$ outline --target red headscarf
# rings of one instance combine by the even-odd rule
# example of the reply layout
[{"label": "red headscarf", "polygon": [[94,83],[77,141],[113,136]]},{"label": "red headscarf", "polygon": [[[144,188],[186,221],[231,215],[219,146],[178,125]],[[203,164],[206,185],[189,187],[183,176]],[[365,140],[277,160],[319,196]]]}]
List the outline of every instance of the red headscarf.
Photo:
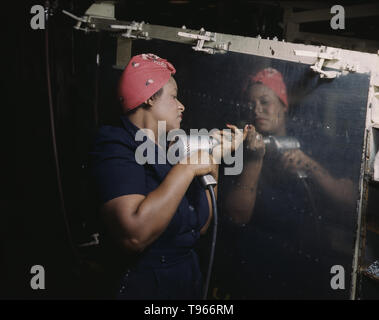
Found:
[{"label": "red headscarf", "polygon": [[254,75],[249,76],[249,80],[253,83],[261,83],[275,92],[276,94],[288,108],[288,101],[287,96],[286,87],[284,83],[282,74],[278,70],[271,68],[266,68]]},{"label": "red headscarf", "polygon": [[130,111],[144,102],[165,85],[169,79],[176,71],[173,65],[166,60],[150,53],[148,54],[143,54],[132,57],[122,74],[119,82],[118,95],[125,111]]}]

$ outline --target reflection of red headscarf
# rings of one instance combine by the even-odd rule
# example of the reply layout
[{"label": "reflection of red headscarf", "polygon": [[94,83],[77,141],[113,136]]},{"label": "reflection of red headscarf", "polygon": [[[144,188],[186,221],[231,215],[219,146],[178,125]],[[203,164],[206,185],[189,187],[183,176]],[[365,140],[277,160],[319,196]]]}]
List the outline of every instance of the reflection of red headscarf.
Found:
[{"label": "reflection of red headscarf", "polygon": [[165,85],[168,81],[171,75],[175,74],[176,71],[172,64],[165,60],[153,54],[143,54],[132,57],[122,74],[119,82],[118,95],[125,111],[130,111],[144,102]]},{"label": "reflection of red headscarf", "polygon": [[254,84],[255,83],[261,83],[275,92],[276,94],[288,108],[288,102],[286,90],[286,87],[284,83],[282,74],[278,70],[271,68],[267,68],[258,72],[257,74],[249,76],[250,83]]}]

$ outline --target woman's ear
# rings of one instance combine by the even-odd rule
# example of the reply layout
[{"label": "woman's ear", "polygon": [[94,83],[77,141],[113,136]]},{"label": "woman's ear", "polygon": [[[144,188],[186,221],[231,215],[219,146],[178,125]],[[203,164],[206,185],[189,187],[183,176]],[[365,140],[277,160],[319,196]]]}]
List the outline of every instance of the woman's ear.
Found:
[{"label": "woman's ear", "polygon": [[153,102],[154,104],[153,99],[150,98],[148,99],[145,101],[144,100],[144,104],[149,106],[153,106]]}]

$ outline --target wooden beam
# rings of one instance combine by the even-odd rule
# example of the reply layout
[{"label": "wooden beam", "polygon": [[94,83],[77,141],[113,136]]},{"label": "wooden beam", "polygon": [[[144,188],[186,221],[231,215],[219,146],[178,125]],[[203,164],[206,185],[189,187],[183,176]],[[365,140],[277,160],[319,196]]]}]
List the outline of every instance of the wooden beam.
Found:
[{"label": "wooden beam", "polygon": [[272,6],[279,6],[283,8],[288,8],[307,9],[316,9],[329,8],[335,3],[332,1],[327,2],[305,1],[277,1],[257,0],[249,0],[248,3],[251,4],[269,5]]},{"label": "wooden beam", "polygon": [[[330,12],[330,8],[326,9],[310,10],[302,12],[293,13],[292,17],[294,23],[300,23],[320,21],[330,20],[334,16]],[[379,16],[379,4],[365,4],[367,5],[344,6],[345,12],[345,19],[352,18],[364,17],[375,16]]]},{"label": "wooden beam", "polygon": [[249,0],[251,1],[247,1],[247,3],[252,4],[268,5],[273,6],[279,6],[279,5],[278,1],[269,1],[259,0],[261,1],[257,0]]},{"label": "wooden beam", "polygon": [[298,34],[299,30],[299,24],[293,22],[292,18],[293,12],[292,8],[287,7],[289,8],[284,8],[283,20],[284,24],[284,37],[288,42],[292,42],[294,39],[294,35]]},{"label": "wooden beam", "polygon": [[128,63],[131,58],[132,41],[133,40],[120,37],[117,40],[117,50],[116,65],[118,66],[125,67]]},{"label": "wooden beam", "polygon": [[284,8],[292,8],[303,9],[307,9],[311,10],[316,9],[330,8],[334,3],[333,1],[327,2],[306,1],[305,1],[279,1],[280,6]]},{"label": "wooden beam", "polygon": [[299,40],[303,41],[306,43],[314,42],[318,42],[324,45],[334,47],[339,47],[343,46],[346,48],[353,50],[362,50],[366,52],[377,53],[379,46],[379,41],[370,40],[355,38],[346,37],[331,35],[314,33],[306,32],[298,32],[291,36],[292,41]]}]

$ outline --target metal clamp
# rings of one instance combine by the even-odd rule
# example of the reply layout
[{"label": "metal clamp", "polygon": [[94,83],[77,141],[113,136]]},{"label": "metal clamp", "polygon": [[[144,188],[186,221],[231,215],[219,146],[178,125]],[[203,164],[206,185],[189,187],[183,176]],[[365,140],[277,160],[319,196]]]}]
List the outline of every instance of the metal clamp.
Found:
[{"label": "metal clamp", "polygon": [[122,30],[127,30],[127,32],[122,34],[121,35],[121,36],[126,38],[143,39],[149,39],[148,36],[148,32],[143,32],[143,26],[145,22],[143,21],[140,23],[134,21],[129,25],[111,25],[109,26],[113,29]]},{"label": "metal clamp", "polygon": [[[148,36],[148,32],[143,32],[143,27],[145,23],[144,21],[139,23],[134,21],[129,24],[109,24],[109,28],[117,32],[118,31],[122,31],[126,30],[127,31],[120,36],[127,38],[149,39]],[[80,30],[86,32],[92,31],[96,31],[97,24],[93,22],[92,16],[88,15],[84,15],[83,17],[79,17],[67,11],[62,10],[63,13],[78,21],[74,27],[76,30]],[[85,24],[85,27],[82,27],[82,24]],[[108,20],[112,20],[110,17]]]},{"label": "metal clamp", "polygon": [[74,29],[83,31],[86,33],[90,31],[95,31],[90,29],[86,27],[85,28],[81,27],[82,23],[88,24],[90,22],[90,18],[89,16],[79,17],[65,10],[62,10],[62,14],[63,13],[74,19],[78,21],[76,25],[75,24]]},{"label": "metal clamp", "polygon": [[210,31],[205,31],[204,28],[201,28],[199,34],[195,34],[184,32],[178,32],[178,36],[197,40],[197,42],[196,46],[191,47],[196,51],[201,51],[205,52],[209,54],[213,54],[217,52],[221,53],[227,51],[229,47],[230,43],[220,43],[216,44],[214,48],[205,48],[204,45],[206,41],[209,42],[216,42],[216,33],[208,32]]},{"label": "metal clamp", "polygon": [[340,55],[338,50],[334,51],[326,52],[320,52],[320,53],[308,51],[300,50],[294,50],[295,55],[300,56],[313,57],[318,58],[316,62],[313,66],[309,67],[314,71],[319,73],[321,78],[328,78],[330,79],[338,77],[341,73],[342,72],[334,71],[328,71],[322,70],[325,60],[340,60]]},{"label": "metal clamp", "polygon": [[95,246],[99,245],[100,241],[99,240],[99,235],[100,237],[99,233],[93,233],[95,234],[91,234],[91,238],[94,240],[88,242],[79,244],[78,246],[81,247],[86,247]]},{"label": "metal clamp", "polygon": [[374,181],[378,181],[379,183],[379,151],[378,151],[375,156],[373,164],[373,179]]}]

